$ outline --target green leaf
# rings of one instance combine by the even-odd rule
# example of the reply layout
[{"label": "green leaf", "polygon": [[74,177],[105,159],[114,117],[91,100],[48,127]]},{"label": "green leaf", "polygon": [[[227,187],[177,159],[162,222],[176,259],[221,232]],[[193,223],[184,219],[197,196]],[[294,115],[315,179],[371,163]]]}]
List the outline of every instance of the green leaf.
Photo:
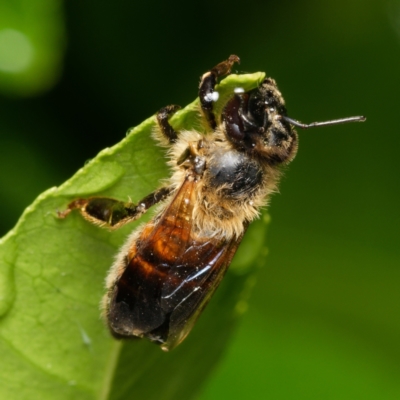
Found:
[{"label": "green leaf", "polygon": [[[0,366],[0,399],[160,399],[193,398],[201,385],[223,353],[235,326],[239,315],[246,309],[246,300],[254,283],[254,272],[262,262],[266,253],[265,244],[266,217],[255,222],[246,236],[226,278],[190,335],[178,348],[169,353],[162,352],[159,347],[145,340],[119,341],[112,339],[99,315],[99,303],[103,293],[103,281],[117,251],[126,236],[140,221],[113,232],[98,228],[84,221],[76,211],[63,220],[56,219],[56,210],[64,210],[69,201],[79,196],[100,195],[110,196],[123,200],[131,196],[134,202],[158,187],[160,179],[168,176],[163,150],[155,145],[150,137],[156,118],[151,117],[129,132],[128,136],[115,146],[104,150],[61,186],[45,192],[26,210],[15,228],[0,241],[0,352],[2,359]],[[259,73],[251,75],[229,76],[218,87],[221,97],[220,106],[235,87],[242,86],[247,90],[257,86],[264,74]],[[173,117],[172,124],[178,128],[192,129],[198,121],[198,104],[196,100]]]}]

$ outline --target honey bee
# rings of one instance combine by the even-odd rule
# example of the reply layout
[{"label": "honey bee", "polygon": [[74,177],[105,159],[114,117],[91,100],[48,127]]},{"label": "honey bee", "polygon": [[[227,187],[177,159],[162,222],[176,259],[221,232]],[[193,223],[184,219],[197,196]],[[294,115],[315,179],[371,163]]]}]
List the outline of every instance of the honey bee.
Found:
[{"label": "honey bee", "polygon": [[161,109],[156,116],[157,126],[153,136],[161,145],[169,147],[169,163],[172,169],[172,175],[167,184],[147,196],[136,204],[100,197],[73,200],[65,211],[59,213],[59,218],[65,218],[73,209],[78,209],[84,218],[97,225],[116,228],[137,219],[158,202],[160,206],[151,221],[141,226],[130,235],[117,256],[106,280],[106,292],[102,304],[104,314],[111,332],[116,338],[145,337],[160,345],[163,350],[170,350],[182,342],[189,333],[221,281],[251,221],[259,216],[261,208],[266,205],[271,194],[276,191],[282,168],[295,158],[298,147],[298,137],[294,127],[306,128],[355,121],[364,121],[365,117],[353,117],[309,124],[303,124],[287,116],[284,100],[274,80],[268,77],[256,88],[247,92],[239,87],[233,92],[219,115],[214,112],[214,104],[218,97],[216,86],[218,79],[229,74],[234,64],[240,61],[236,55],[231,55],[227,60],[218,64],[202,76],[199,88],[200,113],[209,134],[192,131],[177,132],[168,120],[180,107],[173,105]]}]

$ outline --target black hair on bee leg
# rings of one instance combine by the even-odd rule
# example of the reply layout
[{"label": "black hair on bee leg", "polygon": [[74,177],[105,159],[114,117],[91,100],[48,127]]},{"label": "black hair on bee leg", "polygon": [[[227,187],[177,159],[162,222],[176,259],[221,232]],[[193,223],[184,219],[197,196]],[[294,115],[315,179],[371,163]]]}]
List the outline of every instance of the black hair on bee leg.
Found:
[{"label": "black hair on bee leg", "polygon": [[201,107],[204,114],[211,129],[215,130],[217,124],[215,116],[213,110],[213,102],[218,101],[218,93],[214,90],[217,83],[218,78],[230,74],[232,66],[236,63],[239,63],[240,61],[239,57],[235,55],[231,55],[228,59],[218,64],[209,71],[202,76],[199,88],[199,95]]},{"label": "black hair on bee leg", "polygon": [[171,145],[177,141],[178,135],[174,129],[169,122],[169,118],[178,111],[181,107],[177,105],[171,105],[164,107],[159,110],[156,116],[159,127],[161,132],[164,136],[169,142]]}]

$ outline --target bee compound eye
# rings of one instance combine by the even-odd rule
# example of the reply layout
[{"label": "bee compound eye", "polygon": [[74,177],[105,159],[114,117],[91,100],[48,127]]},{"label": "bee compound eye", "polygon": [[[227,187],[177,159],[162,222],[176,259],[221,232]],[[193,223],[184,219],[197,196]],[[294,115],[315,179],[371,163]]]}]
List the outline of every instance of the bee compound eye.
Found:
[{"label": "bee compound eye", "polygon": [[239,124],[232,121],[226,123],[226,133],[231,140],[238,142],[243,140],[245,136],[245,134]]},{"label": "bee compound eye", "polygon": [[227,104],[224,109],[222,116],[222,118],[225,124],[225,128],[226,134],[228,139],[234,142],[240,142],[244,139],[245,135],[243,123],[240,113],[241,111],[241,100],[239,96],[234,96]]}]

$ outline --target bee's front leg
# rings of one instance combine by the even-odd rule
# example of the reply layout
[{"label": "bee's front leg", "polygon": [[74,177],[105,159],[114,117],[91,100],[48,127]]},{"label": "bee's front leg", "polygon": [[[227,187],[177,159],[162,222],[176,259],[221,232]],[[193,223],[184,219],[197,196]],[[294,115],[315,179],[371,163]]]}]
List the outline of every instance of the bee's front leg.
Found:
[{"label": "bee's front leg", "polygon": [[215,117],[213,110],[213,102],[218,101],[218,93],[214,90],[217,83],[218,78],[229,74],[234,63],[239,63],[240,61],[239,57],[235,55],[231,55],[228,59],[218,64],[213,68],[202,76],[199,88],[199,95],[201,107],[204,114],[209,124],[210,128],[214,130],[217,125]]},{"label": "bee's front leg", "polygon": [[92,223],[97,225],[115,229],[120,227],[125,224],[134,221],[140,217],[152,206],[167,198],[173,190],[172,186],[160,188],[144,198],[136,204],[129,202],[124,202],[110,198],[102,197],[93,197],[86,199],[76,199],[69,204],[66,210],[58,213],[58,217],[64,219],[72,210],[77,209],[85,219]]}]

